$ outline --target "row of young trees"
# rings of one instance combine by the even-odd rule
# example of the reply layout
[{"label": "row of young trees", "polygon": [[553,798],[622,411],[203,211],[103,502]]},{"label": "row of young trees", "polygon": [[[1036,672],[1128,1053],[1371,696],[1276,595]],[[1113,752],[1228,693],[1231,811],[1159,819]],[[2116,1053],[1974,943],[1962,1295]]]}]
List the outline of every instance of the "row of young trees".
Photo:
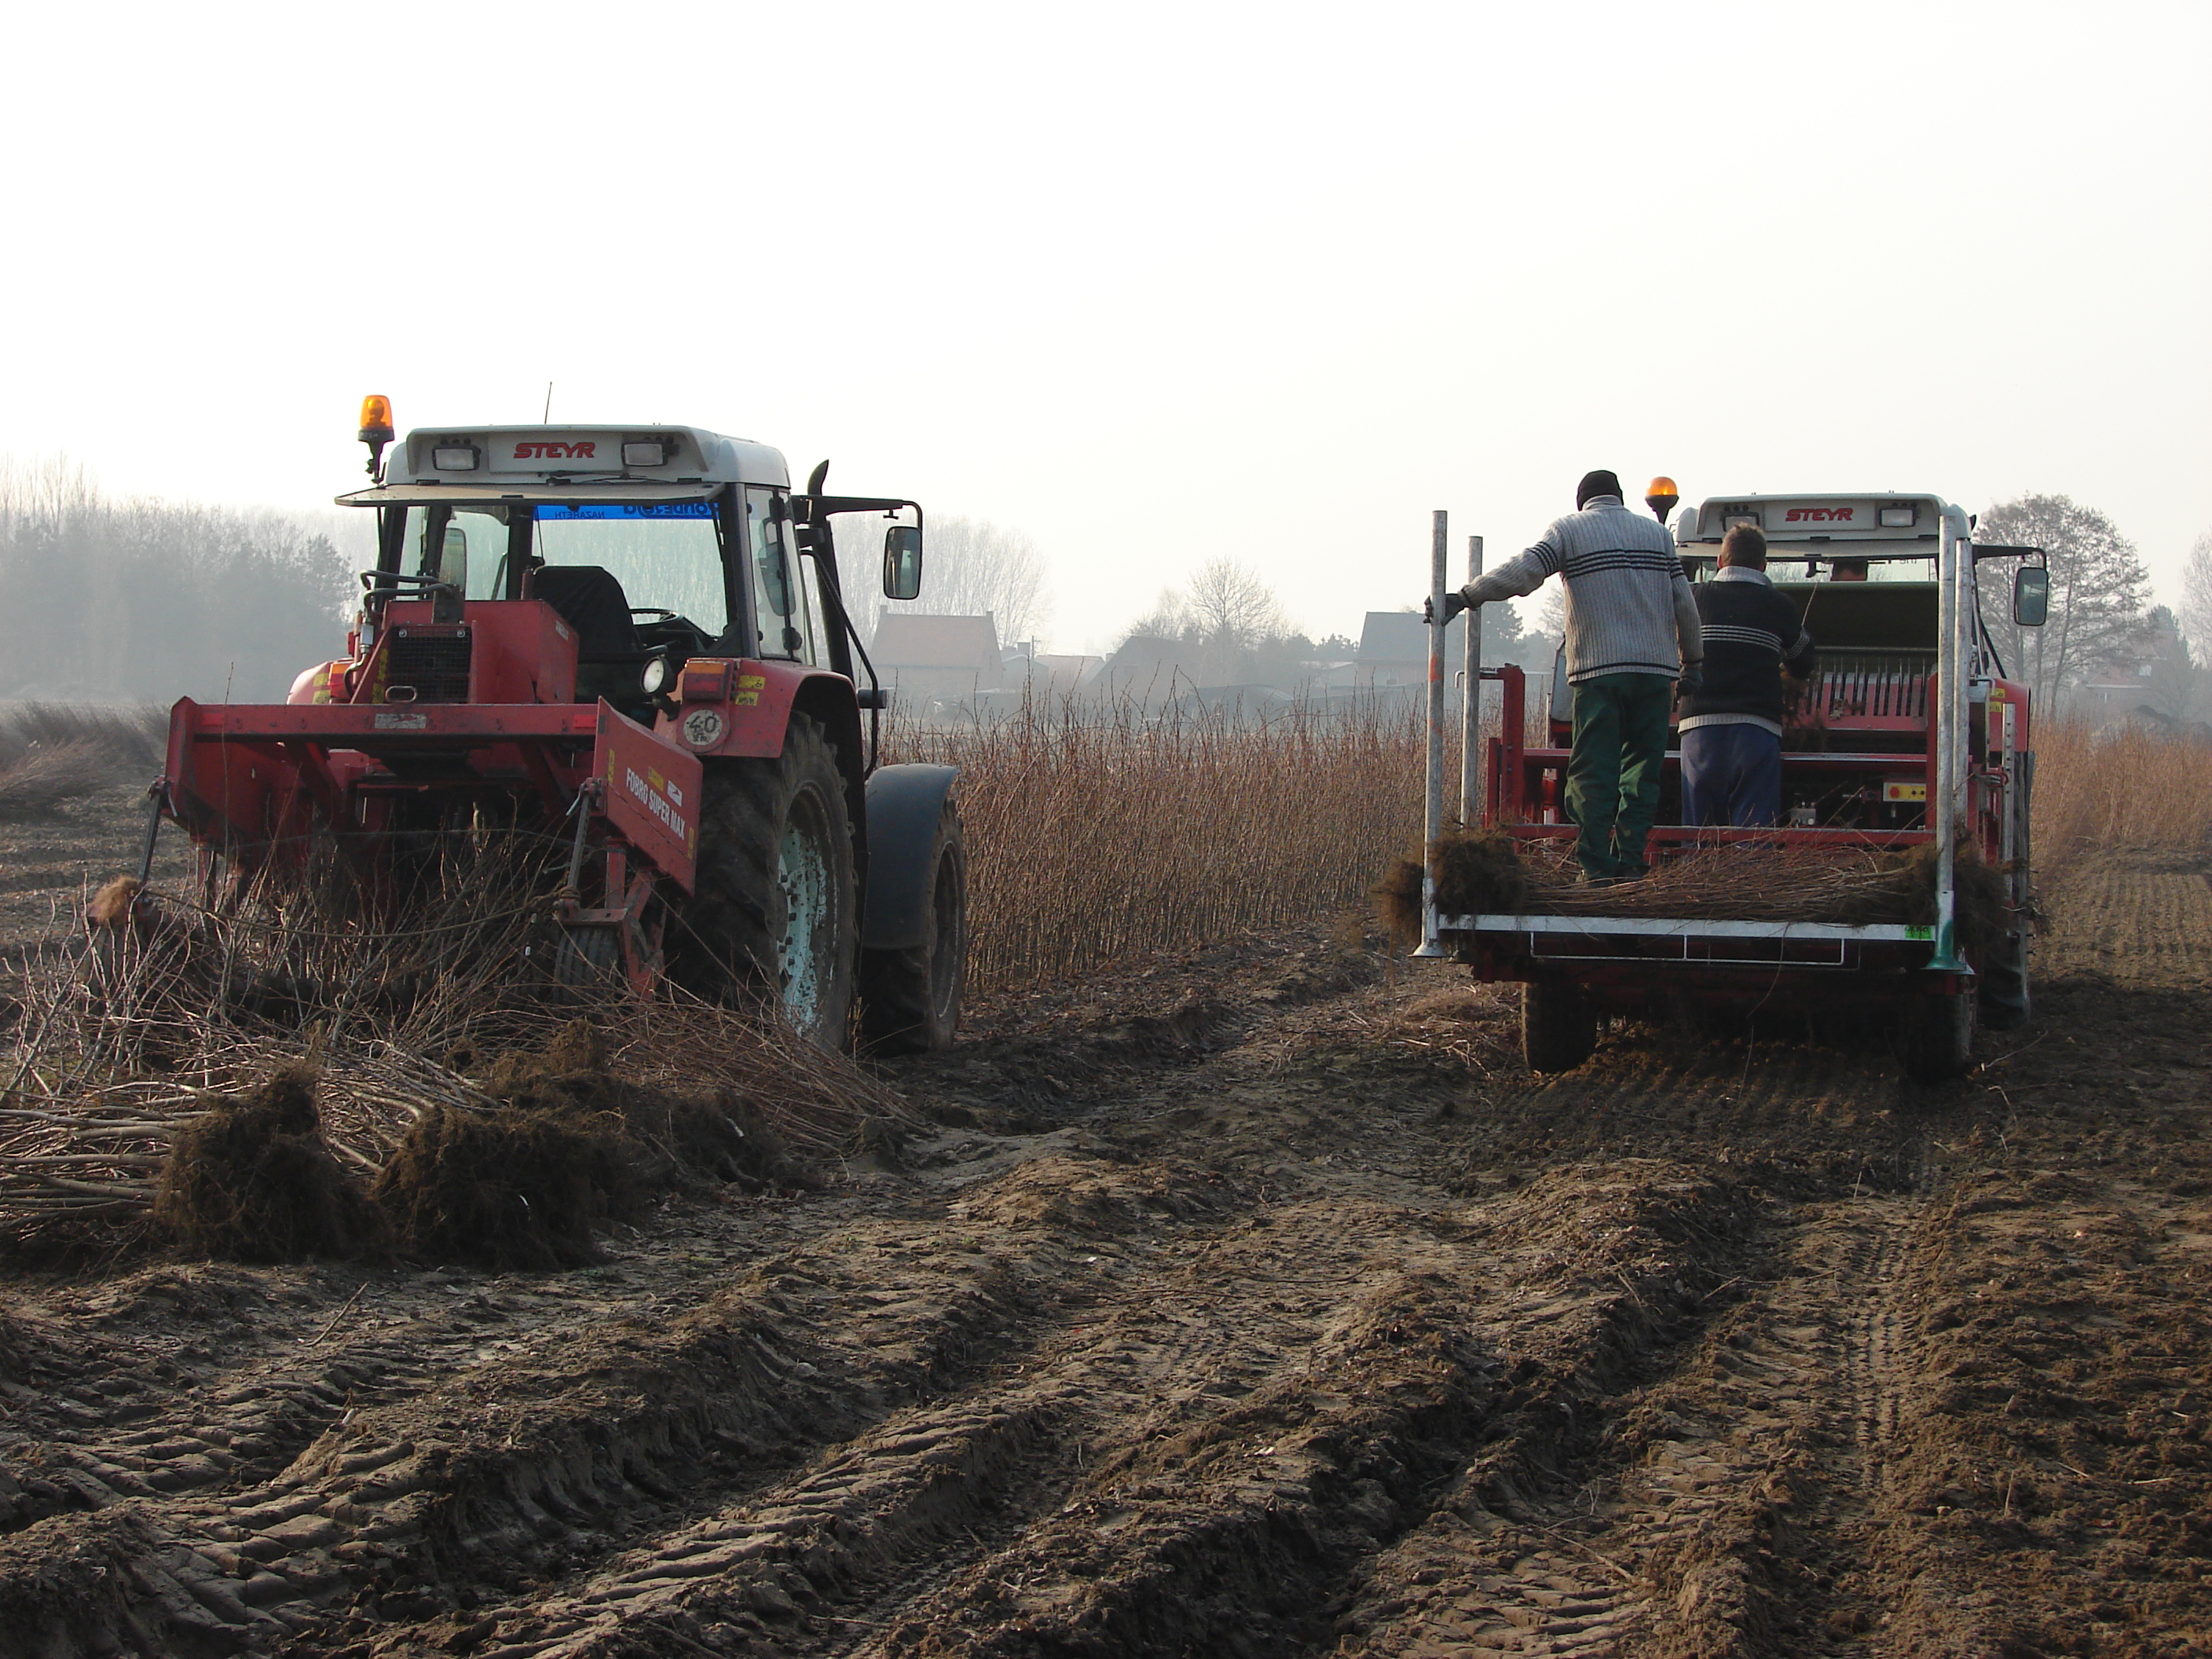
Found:
[{"label": "row of young trees", "polygon": [[331,656],[340,645],[351,569],[330,539],[279,514],[109,495],[80,467],[50,462],[0,465],[0,697],[92,702],[167,701],[180,695],[237,701],[281,699],[300,669]]}]

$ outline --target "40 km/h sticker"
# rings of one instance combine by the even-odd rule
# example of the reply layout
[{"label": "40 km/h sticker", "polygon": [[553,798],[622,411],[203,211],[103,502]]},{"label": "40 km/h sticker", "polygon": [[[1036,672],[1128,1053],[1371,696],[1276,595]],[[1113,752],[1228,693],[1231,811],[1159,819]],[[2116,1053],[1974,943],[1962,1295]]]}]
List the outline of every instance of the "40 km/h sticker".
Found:
[{"label": "40 km/h sticker", "polygon": [[696,749],[711,748],[720,741],[726,729],[726,719],[718,710],[709,708],[696,708],[686,713],[681,724],[681,731],[686,743]]}]

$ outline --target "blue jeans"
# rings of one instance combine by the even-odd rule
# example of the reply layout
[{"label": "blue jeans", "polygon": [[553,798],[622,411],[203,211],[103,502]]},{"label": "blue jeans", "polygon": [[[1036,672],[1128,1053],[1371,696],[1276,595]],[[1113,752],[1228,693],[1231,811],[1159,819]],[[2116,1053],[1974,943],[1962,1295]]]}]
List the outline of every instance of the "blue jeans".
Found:
[{"label": "blue jeans", "polygon": [[1778,822],[1781,795],[1781,739],[1775,734],[1752,724],[1735,723],[1694,727],[1680,733],[1683,818],[1689,826],[1771,827]]}]

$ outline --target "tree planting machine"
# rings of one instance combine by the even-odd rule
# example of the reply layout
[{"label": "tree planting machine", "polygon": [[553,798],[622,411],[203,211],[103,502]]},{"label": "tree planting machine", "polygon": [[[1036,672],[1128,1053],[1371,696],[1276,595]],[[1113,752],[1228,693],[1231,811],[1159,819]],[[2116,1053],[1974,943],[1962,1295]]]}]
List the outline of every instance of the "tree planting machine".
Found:
[{"label": "tree planting machine", "polygon": [[944,1047],[957,1027],[966,965],[965,853],[950,767],[876,764],[885,698],[848,620],[831,526],[882,520],[884,593],[912,599],[922,577],[922,510],[911,500],[828,495],[825,463],[798,489],[776,449],[687,426],[614,424],[418,428],[397,443],[388,400],[372,396],[362,412],[373,486],[337,499],[375,514],[378,548],[343,656],[301,673],[284,705],[175,704],[148,849],[164,815],[190,832],[212,882],[301,871],[314,848],[332,846],[368,884],[392,890],[393,866],[442,835],[490,823],[547,837],[567,858],[555,906],[554,977],[617,976],[643,994],[665,977],[709,998],[764,997],[825,1045],[847,1041],[857,1000],[862,1036],[884,1048]]},{"label": "tree planting machine", "polygon": [[[2048,576],[2039,549],[1976,545],[1968,514],[1929,494],[1713,496],[1684,516],[1676,546],[1692,582],[1711,579],[1728,528],[1753,524],[1767,538],[1769,579],[1796,607],[1820,653],[1816,678],[1796,689],[1784,739],[1782,823],[1771,830],[1668,827],[1679,816],[1680,750],[1669,749],[1651,858],[1688,860],[1732,847],[1788,848],[1838,858],[1933,851],[1933,906],[1923,920],[1857,923],[1645,915],[1437,914],[1433,874],[1424,894],[1424,956],[1457,956],[1483,980],[1522,981],[1523,1054],[1534,1071],[1566,1071],[1591,1056],[1601,1017],[1784,1008],[1872,1018],[1894,1031],[1907,1073],[1929,1081],[1965,1071],[1978,1019],[2014,1024],[2027,1017],[2033,734],[2027,690],[2008,676],[1982,620],[1984,572],[2009,565],[2014,620],[2039,627],[2048,606]],[[1541,722],[1532,721],[1528,678],[1518,666],[1482,667],[1479,608],[1468,613],[1465,684],[1498,684],[1498,732],[1480,739],[1474,695],[1466,697],[1459,816],[1527,844],[1572,839],[1566,800],[1571,701],[1562,650]],[[1443,829],[1443,627],[1431,629],[1429,846]],[[2006,900],[1993,927],[1960,929],[1959,866],[1976,857],[2002,878]],[[1441,617],[1446,578],[1443,515],[1438,513],[1432,553],[1432,610]],[[1671,483],[1658,479],[1647,501],[1663,523],[1677,503]],[[1474,540],[1470,574],[1480,574],[1480,538]]]}]

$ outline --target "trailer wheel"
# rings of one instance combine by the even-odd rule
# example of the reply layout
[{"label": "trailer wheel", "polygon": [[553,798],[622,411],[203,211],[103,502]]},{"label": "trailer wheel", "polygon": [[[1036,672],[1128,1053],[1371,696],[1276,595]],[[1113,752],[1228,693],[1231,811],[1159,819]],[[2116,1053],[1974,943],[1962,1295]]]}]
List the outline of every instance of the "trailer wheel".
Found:
[{"label": "trailer wheel", "polygon": [[1963,1075],[1971,1063],[1971,1049],[1976,1029],[1977,995],[1970,992],[1954,994],[1914,993],[1909,999],[1904,1023],[1903,1069],[1913,1081],[1933,1085]]},{"label": "trailer wheel", "polygon": [[844,1045],[853,994],[857,923],[853,842],[843,778],[820,725],[806,715],[792,715],[780,757],[708,763],[704,780],[696,890],[684,910],[672,975],[693,992],[714,999],[750,993],[776,1000],[794,1027],[825,1048]]},{"label": "trailer wheel", "polygon": [[1532,1071],[1541,1073],[1569,1071],[1584,1063],[1595,1050],[1597,1031],[1596,1013],[1578,985],[1565,981],[1535,980],[1523,984],[1522,1038],[1525,1061]]},{"label": "trailer wheel", "polygon": [[962,825],[956,804],[948,797],[942,808],[929,863],[930,875],[922,944],[905,950],[864,950],[860,962],[861,1026],[864,1041],[872,1048],[889,1053],[915,1053],[951,1048],[957,1028],[969,957],[966,911],[967,865]]}]

